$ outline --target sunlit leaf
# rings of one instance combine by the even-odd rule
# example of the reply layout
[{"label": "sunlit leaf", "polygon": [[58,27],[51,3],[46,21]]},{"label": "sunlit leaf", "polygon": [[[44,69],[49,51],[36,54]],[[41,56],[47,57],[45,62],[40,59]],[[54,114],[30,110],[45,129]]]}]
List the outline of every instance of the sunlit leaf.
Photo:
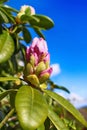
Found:
[{"label": "sunlit leaf", "polygon": [[79,121],[85,126],[87,127],[87,123],[84,118],[78,110],[67,100],[65,98],[61,96],[60,95],[48,90],[44,90],[47,95],[48,95],[56,101],[61,105],[68,111]]},{"label": "sunlit leaf", "polygon": [[8,17],[0,10],[0,19],[3,19],[1,21],[5,22],[3,23],[8,23],[9,21]]},{"label": "sunlit leaf", "polygon": [[21,125],[24,130],[30,130],[38,128],[45,120],[47,118],[48,112],[48,107],[45,100],[43,96],[40,92],[40,91],[37,90],[32,88],[31,86],[22,86],[17,93],[15,103],[16,110],[18,117],[19,121]]},{"label": "sunlit leaf", "polygon": [[36,129],[39,130],[45,130],[45,127],[43,123],[42,125],[41,125]]},{"label": "sunlit leaf", "polygon": [[[5,8],[1,7],[0,6],[0,10],[3,14],[2,17],[4,21],[4,22],[8,23],[12,22],[15,23],[15,19],[14,19],[12,14],[11,16],[11,11],[7,8],[3,7]],[[6,17],[8,20],[9,21],[6,21]]]},{"label": "sunlit leaf", "polygon": [[48,112],[48,116],[53,123],[55,127],[59,130],[69,130],[67,126],[66,128],[66,125],[60,117],[53,111],[51,107],[49,107]]},{"label": "sunlit leaf", "polygon": [[1,5],[2,8],[6,10],[11,12],[15,12],[18,13],[19,11],[18,10],[7,5]]},{"label": "sunlit leaf", "polygon": [[0,82],[9,81],[16,80],[20,80],[18,78],[14,77],[0,77]]},{"label": "sunlit leaf", "polygon": [[8,32],[4,32],[4,33],[0,35],[0,63],[7,61],[12,55],[14,51],[14,42],[12,38]]}]

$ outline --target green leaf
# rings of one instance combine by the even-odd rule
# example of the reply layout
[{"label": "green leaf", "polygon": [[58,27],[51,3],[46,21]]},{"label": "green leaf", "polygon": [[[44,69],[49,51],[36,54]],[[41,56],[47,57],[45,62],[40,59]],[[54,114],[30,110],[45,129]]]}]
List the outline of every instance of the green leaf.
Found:
[{"label": "green leaf", "polygon": [[0,63],[7,61],[12,55],[14,51],[14,42],[12,38],[9,33],[5,31],[4,33],[0,35]]},{"label": "green leaf", "polygon": [[25,130],[33,130],[37,128],[44,122],[47,117],[48,113],[48,106],[46,102],[46,101],[43,96],[40,92],[41,91],[39,91],[35,89],[30,86],[22,86],[17,93],[15,101],[16,113],[17,111],[18,118],[22,128]]},{"label": "green leaf", "polygon": [[45,130],[45,128],[44,124],[43,124],[39,126],[37,130]]},{"label": "green leaf", "polygon": [[1,93],[0,94],[0,100],[1,100],[9,94],[13,92],[16,92],[18,90],[14,89],[9,89],[11,90],[7,90]]},{"label": "green leaf", "polygon": [[[15,23],[15,18],[14,20],[12,13],[11,15],[11,11],[7,8],[3,7],[5,8],[2,7],[4,6],[0,7],[0,11],[1,10],[3,14],[2,17],[4,21],[4,22],[8,23],[11,22]],[[7,22],[6,20],[7,17]]]},{"label": "green leaf", "polygon": [[28,29],[24,27],[23,28],[23,36],[26,43],[29,43],[30,42],[32,38],[30,33]]},{"label": "green leaf", "polygon": [[22,15],[20,19],[21,19],[22,22],[29,22],[29,24],[31,20],[32,21],[39,22],[39,19],[35,17],[32,16],[34,15],[30,15],[30,16],[25,14],[23,15]]},{"label": "green leaf", "polygon": [[7,5],[0,5],[0,7],[1,7],[6,10],[10,12],[13,12],[18,13],[19,11],[14,8],[11,7]]},{"label": "green leaf", "polygon": [[56,101],[61,105],[68,111],[79,121],[85,126],[87,127],[87,123],[84,118],[78,110],[67,100],[58,94],[55,93],[48,90],[44,90],[44,92]]},{"label": "green leaf", "polygon": [[50,120],[47,116],[47,118],[44,123],[45,127],[45,130],[49,130],[50,128]]},{"label": "green leaf", "polygon": [[6,23],[10,22],[9,21],[8,16],[7,18],[6,14],[2,13],[4,12],[0,10],[0,15],[1,19],[0,17],[1,21],[2,21]]},{"label": "green leaf", "polygon": [[12,108],[15,108],[15,99],[17,91],[13,91],[15,92],[11,92],[10,95],[10,103]]},{"label": "green leaf", "polygon": [[0,77],[0,82],[9,81],[15,80],[19,80],[19,78],[13,77]]},{"label": "green leaf", "polygon": [[41,37],[45,39],[44,35],[43,34],[40,30],[39,28],[34,28],[35,32],[40,36],[38,37]]},{"label": "green leaf", "polygon": [[60,117],[53,111],[51,107],[49,107],[48,111],[48,115],[49,119],[53,122],[54,126],[59,130],[69,130],[66,126],[66,125]]},{"label": "green leaf", "polygon": [[51,80],[49,80],[46,82],[50,85],[52,90],[56,88],[56,89],[60,89],[66,91],[68,93],[70,93],[70,91],[66,88],[64,86],[60,86],[56,84]]},{"label": "green leaf", "polygon": [[48,17],[43,15],[34,15],[32,16],[36,18],[40,20],[37,22],[36,21],[32,19],[29,21],[31,25],[35,27],[35,26],[45,30],[52,28],[54,26],[54,22],[52,21],[53,20]]}]

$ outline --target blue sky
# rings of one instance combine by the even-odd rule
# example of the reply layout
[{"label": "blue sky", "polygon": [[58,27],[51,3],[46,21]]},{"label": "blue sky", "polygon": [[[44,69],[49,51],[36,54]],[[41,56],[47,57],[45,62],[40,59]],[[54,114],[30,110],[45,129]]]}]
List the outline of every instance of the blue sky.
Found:
[{"label": "blue sky", "polygon": [[87,0],[20,0],[11,0],[7,3],[11,6],[15,8],[20,9],[20,6],[25,4],[34,6],[36,13],[46,15],[52,18],[55,24],[54,28],[53,28],[50,30],[44,32],[45,35],[48,43],[49,51],[51,54],[51,64],[59,64],[61,69],[61,73],[58,75],[56,75],[51,79],[55,82],[60,85],[66,86],[71,92],[75,93],[84,98],[87,99]]}]

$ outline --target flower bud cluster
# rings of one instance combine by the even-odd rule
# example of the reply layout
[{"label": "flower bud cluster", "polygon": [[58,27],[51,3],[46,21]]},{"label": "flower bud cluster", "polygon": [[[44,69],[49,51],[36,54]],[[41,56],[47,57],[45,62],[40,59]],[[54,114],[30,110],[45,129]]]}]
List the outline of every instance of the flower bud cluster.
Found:
[{"label": "flower bud cluster", "polygon": [[52,73],[52,68],[50,66],[50,54],[48,52],[47,44],[45,40],[42,38],[36,38],[38,37],[34,38],[32,43],[30,47],[27,47],[26,52],[26,65],[24,71],[24,78],[26,81],[31,83],[32,85],[37,86],[38,86],[43,83],[49,78],[51,73]]}]

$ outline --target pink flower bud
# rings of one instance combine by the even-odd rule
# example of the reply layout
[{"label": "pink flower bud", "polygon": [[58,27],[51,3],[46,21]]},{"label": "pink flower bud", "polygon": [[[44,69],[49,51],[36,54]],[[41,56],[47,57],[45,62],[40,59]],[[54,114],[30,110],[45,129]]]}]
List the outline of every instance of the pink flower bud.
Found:
[{"label": "pink flower bud", "polygon": [[[44,60],[45,61],[48,59],[49,60],[48,56],[49,58],[49,55],[46,41],[42,38],[36,38],[38,37],[34,38],[34,39],[31,46],[29,47],[27,47],[26,52],[26,60],[29,61],[30,59],[31,54],[33,54],[37,60],[36,63],[37,63]],[[38,57],[38,58],[37,59],[37,57]]]},{"label": "pink flower bud", "polygon": [[42,38],[36,38],[38,37],[34,38],[33,42],[32,43],[32,48],[35,49],[33,50],[37,52],[37,54],[46,53],[48,52],[47,44],[45,40]]},{"label": "pink flower bud", "polygon": [[41,83],[45,82],[50,76],[52,72],[52,68],[50,66],[50,54],[48,52],[47,44],[45,40],[42,38],[37,38],[37,37],[32,41],[32,45],[31,43],[30,47],[27,47],[26,52],[26,58],[27,64],[30,63],[32,65],[33,69],[33,74],[37,76],[40,82]]},{"label": "pink flower bud", "polygon": [[48,73],[50,76],[53,70],[51,67],[49,69],[45,70],[40,73],[40,77],[44,75],[46,73]]}]

